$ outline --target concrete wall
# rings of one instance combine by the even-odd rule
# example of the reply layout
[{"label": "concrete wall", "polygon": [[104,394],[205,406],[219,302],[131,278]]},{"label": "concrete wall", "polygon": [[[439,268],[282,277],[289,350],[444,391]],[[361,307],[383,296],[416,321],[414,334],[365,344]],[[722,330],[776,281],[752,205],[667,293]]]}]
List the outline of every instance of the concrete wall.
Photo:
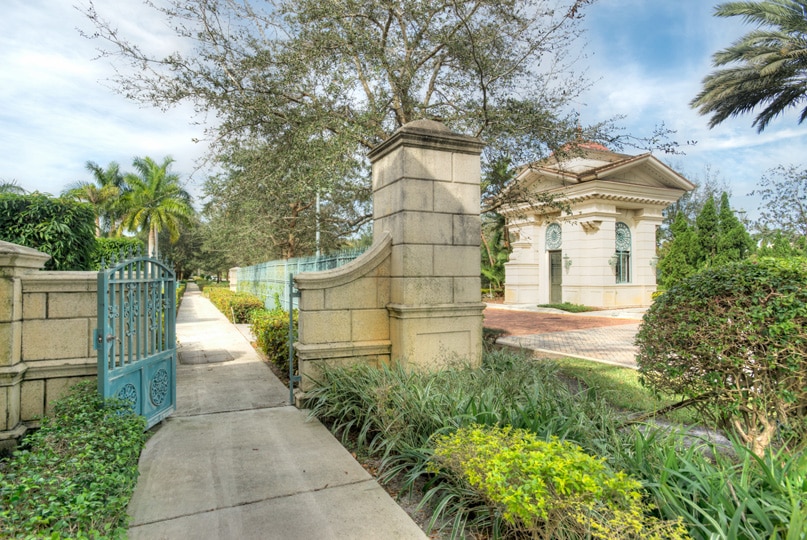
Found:
[{"label": "concrete wall", "polygon": [[419,368],[432,368],[461,359],[476,365],[482,359],[482,311],[480,273],[480,155],[483,145],[479,139],[454,134],[438,122],[420,120],[405,125],[369,154],[373,169],[374,246],[346,267],[328,272],[299,274],[294,280],[301,293],[298,349],[304,390],[310,386],[305,376],[316,372],[315,363],[323,360],[360,361],[375,364],[391,361]]},{"label": "concrete wall", "polygon": [[95,272],[45,272],[39,270],[50,257],[33,249],[0,241],[0,445],[10,445],[30,427],[37,423],[37,418],[49,412],[49,403],[63,395],[70,386],[82,380],[96,377],[96,354],[92,347],[92,334],[96,324],[97,302],[97,280]]}]

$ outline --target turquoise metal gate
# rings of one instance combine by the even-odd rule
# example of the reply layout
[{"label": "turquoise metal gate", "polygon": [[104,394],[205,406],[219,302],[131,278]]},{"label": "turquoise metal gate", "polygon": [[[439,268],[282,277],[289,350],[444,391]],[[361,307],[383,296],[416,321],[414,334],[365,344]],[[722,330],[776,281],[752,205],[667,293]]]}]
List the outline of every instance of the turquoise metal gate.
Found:
[{"label": "turquoise metal gate", "polygon": [[101,395],[129,400],[136,412],[147,419],[147,429],[169,415],[176,409],[176,286],[174,272],[165,263],[153,258],[134,256],[98,273],[98,315],[94,341],[98,356],[98,387]]}]

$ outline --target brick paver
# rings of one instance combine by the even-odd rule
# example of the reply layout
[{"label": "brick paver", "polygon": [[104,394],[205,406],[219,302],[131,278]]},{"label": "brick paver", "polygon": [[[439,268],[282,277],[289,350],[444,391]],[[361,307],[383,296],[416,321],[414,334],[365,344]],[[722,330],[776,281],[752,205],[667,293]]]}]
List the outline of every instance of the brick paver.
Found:
[{"label": "brick paver", "polygon": [[573,357],[629,367],[634,369],[638,366],[635,361],[636,349],[634,342],[639,325],[638,320],[632,319],[599,317],[490,308],[485,310],[485,327],[505,330],[508,334],[498,339],[497,343],[514,347],[529,349],[547,357]]}]

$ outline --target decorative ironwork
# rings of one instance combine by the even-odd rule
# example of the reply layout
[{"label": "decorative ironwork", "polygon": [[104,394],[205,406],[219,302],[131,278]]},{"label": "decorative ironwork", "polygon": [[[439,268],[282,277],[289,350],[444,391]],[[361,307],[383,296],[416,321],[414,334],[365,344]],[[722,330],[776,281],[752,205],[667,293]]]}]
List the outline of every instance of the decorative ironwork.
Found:
[{"label": "decorative ironwork", "polygon": [[98,388],[105,398],[113,395],[132,400],[137,413],[146,417],[146,427],[150,427],[172,413],[176,407],[176,341],[175,328],[176,320],[175,297],[176,284],[173,270],[162,261],[142,256],[133,256],[98,272],[98,321],[94,342],[98,352]]},{"label": "decorative ironwork", "polygon": [[616,252],[614,256],[615,261],[613,265],[617,284],[631,283],[631,235],[629,227],[624,223],[618,221],[615,225],[615,234],[616,232],[615,244]]},{"label": "decorative ironwork", "polygon": [[625,223],[617,222],[615,226],[616,240],[616,251],[628,252],[631,251],[631,233],[629,227]]},{"label": "decorative ironwork", "polygon": [[133,409],[136,409],[137,404],[138,400],[138,395],[137,390],[133,384],[127,383],[118,390],[117,397],[122,400],[130,402]]},{"label": "decorative ironwork", "polygon": [[169,377],[168,372],[161,367],[153,376],[150,383],[150,398],[152,403],[156,406],[161,406],[169,392]]},{"label": "decorative ironwork", "polygon": [[552,223],[547,227],[546,234],[546,249],[552,251],[561,249],[562,243],[562,233],[561,226],[556,223]]}]

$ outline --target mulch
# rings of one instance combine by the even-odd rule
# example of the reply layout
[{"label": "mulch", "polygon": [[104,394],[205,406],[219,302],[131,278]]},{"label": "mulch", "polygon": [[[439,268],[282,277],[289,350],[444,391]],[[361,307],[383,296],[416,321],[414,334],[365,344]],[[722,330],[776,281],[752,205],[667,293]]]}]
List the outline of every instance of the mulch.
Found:
[{"label": "mulch", "polygon": [[636,324],[638,320],[586,316],[538,312],[531,312],[492,308],[485,308],[484,313],[484,327],[503,331],[508,335],[526,335],[568,331],[631,324]]}]

